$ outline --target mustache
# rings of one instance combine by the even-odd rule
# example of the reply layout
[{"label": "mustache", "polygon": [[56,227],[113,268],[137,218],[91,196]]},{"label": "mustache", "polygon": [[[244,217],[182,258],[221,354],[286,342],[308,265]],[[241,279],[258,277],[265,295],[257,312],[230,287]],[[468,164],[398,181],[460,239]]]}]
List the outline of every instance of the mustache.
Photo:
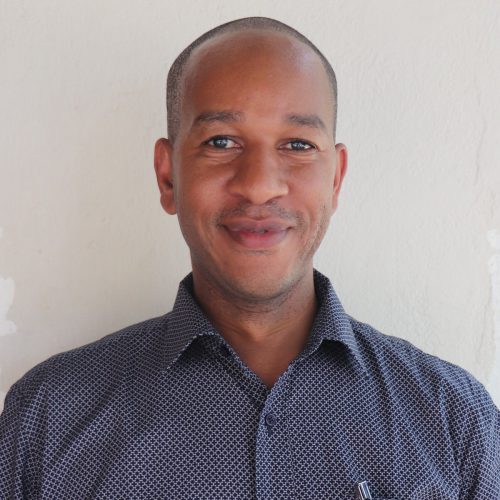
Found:
[{"label": "mustache", "polygon": [[252,219],[257,221],[271,218],[275,219],[279,219],[292,222],[298,226],[302,224],[304,219],[301,213],[297,211],[287,209],[279,205],[278,201],[274,201],[261,205],[254,205],[250,203],[241,203],[235,207],[226,209],[223,210],[214,216],[214,220],[215,224],[220,225],[227,219],[233,217],[242,217]]}]

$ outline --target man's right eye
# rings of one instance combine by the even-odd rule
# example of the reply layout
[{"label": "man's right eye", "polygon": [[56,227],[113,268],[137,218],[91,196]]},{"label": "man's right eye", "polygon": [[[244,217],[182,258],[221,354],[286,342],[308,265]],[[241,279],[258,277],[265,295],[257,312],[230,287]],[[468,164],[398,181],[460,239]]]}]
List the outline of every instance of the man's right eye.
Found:
[{"label": "man's right eye", "polygon": [[205,141],[205,145],[211,146],[218,149],[229,149],[238,147],[237,143],[229,138],[225,136],[217,136]]}]

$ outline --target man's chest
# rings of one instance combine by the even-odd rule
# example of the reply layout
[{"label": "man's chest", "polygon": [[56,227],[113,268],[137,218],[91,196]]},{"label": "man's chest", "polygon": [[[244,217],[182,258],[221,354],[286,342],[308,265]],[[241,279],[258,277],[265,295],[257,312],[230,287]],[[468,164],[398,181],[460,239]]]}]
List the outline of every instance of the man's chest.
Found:
[{"label": "man's chest", "polygon": [[357,483],[368,480],[374,499],[458,499],[459,489],[452,450],[438,421],[432,427],[427,413],[402,406],[389,407],[360,379],[345,377],[340,372],[324,380],[317,378],[313,388],[305,379],[290,377],[287,383],[268,393],[251,380],[246,382],[230,370],[218,373],[208,370],[183,381],[180,375],[175,381],[155,380],[156,389],[148,392],[139,384],[119,393],[94,415],[88,415],[87,424],[67,430],[63,440],[64,444],[51,458],[42,486],[43,498],[54,498],[55,493],[74,498],[179,498],[354,499]]}]

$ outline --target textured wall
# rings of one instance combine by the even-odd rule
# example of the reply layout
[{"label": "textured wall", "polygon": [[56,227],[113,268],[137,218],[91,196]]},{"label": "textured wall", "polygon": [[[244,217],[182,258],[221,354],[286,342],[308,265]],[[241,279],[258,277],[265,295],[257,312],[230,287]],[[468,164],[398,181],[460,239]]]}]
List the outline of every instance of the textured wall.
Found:
[{"label": "textured wall", "polygon": [[180,278],[189,270],[188,255],[175,219],[161,213],[152,166],[152,148],[156,138],[165,134],[163,79],[173,58],[191,39],[220,22],[248,15],[266,15],[286,21],[312,38],[332,61],[338,73],[340,95],[339,140],[349,145],[350,165],[339,210],[315,264],[332,278],[348,312],[385,332],[405,338],[424,349],[467,368],[488,386],[500,403],[500,92],[500,3],[495,0],[407,0],[257,1],[108,0],[104,2],[39,0],[10,2],[0,0],[0,152],[0,391],[4,391],[29,368],[50,355],[93,340],[126,325],[169,310]]}]

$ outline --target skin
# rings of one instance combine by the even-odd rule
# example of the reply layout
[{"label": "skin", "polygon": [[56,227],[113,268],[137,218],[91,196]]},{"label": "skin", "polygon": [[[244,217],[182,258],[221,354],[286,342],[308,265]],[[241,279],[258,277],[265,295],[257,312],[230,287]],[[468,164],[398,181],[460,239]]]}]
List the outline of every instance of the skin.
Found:
[{"label": "skin", "polygon": [[317,308],[313,279],[313,256],[323,238],[336,207],[347,164],[347,151],[343,144],[335,144],[333,136],[332,109],[333,103],[326,73],[318,56],[307,46],[285,35],[256,30],[220,36],[203,44],[195,50],[185,71],[180,129],[173,144],[168,139],[158,139],[155,149],[155,168],[163,207],[168,214],[177,214],[182,232],[190,250],[196,299],[212,322],[245,363],[270,387],[304,348]]}]

